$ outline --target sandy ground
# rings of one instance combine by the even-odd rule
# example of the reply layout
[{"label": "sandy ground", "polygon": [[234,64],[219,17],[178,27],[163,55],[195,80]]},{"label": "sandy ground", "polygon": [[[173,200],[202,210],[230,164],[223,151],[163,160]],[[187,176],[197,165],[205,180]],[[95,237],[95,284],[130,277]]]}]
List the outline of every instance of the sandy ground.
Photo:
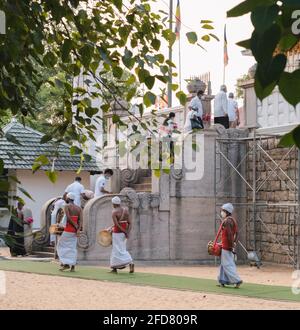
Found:
[{"label": "sandy ground", "polygon": [[[128,309],[300,309],[300,303],[295,303],[272,301],[267,300],[202,293],[137,286],[126,284],[94,281],[41,275],[10,272],[5,272],[6,278],[6,294],[0,296],[0,309]],[[274,266],[265,266],[260,269],[245,266],[239,267],[239,272],[244,282],[291,286],[293,268]],[[136,271],[207,278],[216,278],[217,272],[217,267],[195,266],[175,266],[161,267],[137,266]]]},{"label": "sandy ground", "polygon": [[192,309],[196,310],[203,309],[300,309],[300,303],[294,303],[271,301],[257,299],[218,295],[214,294],[200,293],[135,286],[124,284],[86,280],[30,274],[10,272],[6,272],[7,291],[6,295],[0,295],[0,309],[107,309],[111,310],[118,309]]}]

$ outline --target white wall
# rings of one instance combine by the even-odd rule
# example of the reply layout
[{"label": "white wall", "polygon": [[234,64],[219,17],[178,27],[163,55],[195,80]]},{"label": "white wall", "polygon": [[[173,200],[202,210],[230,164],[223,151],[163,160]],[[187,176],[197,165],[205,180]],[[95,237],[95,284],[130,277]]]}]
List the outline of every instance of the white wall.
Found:
[{"label": "white wall", "polygon": [[90,189],[90,176],[89,172],[82,172],[78,175],[77,175],[75,171],[66,171],[58,172],[58,181],[54,184],[49,180],[44,171],[39,171],[34,174],[29,170],[17,170],[16,172],[18,180],[21,181],[22,185],[30,194],[35,201],[30,200],[29,198],[25,196],[22,192],[18,191],[18,195],[25,200],[26,206],[30,208],[33,212],[34,224],[34,228],[40,228],[40,215],[41,209],[44,203],[50,199],[58,196],[62,196],[67,186],[68,185],[73,182],[76,176],[79,176],[82,178],[82,183],[86,189]]},{"label": "white wall", "polygon": [[262,128],[273,127],[277,127],[292,124],[300,123],[300,103],[295,108],[287,102],[279,92],[276,87],[270,96],[263,100],[263,102],[257,101],[257,117],[258,123]]}]

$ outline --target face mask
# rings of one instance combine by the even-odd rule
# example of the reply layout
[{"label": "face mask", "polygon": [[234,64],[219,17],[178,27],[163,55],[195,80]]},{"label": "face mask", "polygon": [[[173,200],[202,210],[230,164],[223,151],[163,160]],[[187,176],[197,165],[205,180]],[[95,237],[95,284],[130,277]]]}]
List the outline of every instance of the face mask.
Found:
[{"label": "face mask", "polygon": [[105,176],[105,178],[107,181],[110,177],[111,176]]},{"label": "face mask", "polygon": [[221,211],[221,216],[223,219],[227,217],[227,215],[225,211]]}]

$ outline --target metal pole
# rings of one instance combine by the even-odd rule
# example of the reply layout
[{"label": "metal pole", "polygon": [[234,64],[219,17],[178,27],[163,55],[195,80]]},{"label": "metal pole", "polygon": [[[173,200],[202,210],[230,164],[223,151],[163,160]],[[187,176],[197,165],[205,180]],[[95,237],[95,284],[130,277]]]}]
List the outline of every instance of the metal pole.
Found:
[{"label": "metal pole", "polygon": [[252,203],[253,221],[253,247],[255,252],[256,250],[256,157],[257,147],[256,142],[257,144],[256,137],[256,128],[254,128],[253,135],[253,144],[254,142],[253,149],[252,166],[253,178],[253,182],[252,189],[253,187],[252,199]]},{"label": "metal pole", "polygon": [[[169,73],[168,92],[168,107],[171,108],[172,106],[172,68],[170,65],[169,69]],[[170,0],[169,11],[169,27],[170,31],[173,31],[173,0]],[[169,46],[169,61],[172,62],[172,45],[170,41]]]},{"label": "metal pole", "polygon": [[296,229],[296,234],[297,240],[296,238],[297,246],[297,263],[296,261],[297,270],[299,270],[300,260],[300,241],[299,237],[300,233],[299,231],[300,223],[300,150],[298,149],[298,188],[298,212],[297,216],[296,225],[297,231]]}]

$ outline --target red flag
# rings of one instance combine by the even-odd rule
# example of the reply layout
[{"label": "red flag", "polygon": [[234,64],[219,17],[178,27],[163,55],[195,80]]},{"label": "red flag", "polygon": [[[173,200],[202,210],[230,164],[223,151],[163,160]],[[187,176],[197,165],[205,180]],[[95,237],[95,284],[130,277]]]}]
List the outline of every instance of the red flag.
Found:
[{"label": "red flag", "polygon": [[227,39],[226,30],[226,26],[225,24],[224,33],[224,66],[227,66],[229,61],[228,51],[227,44],[228,46]]}]

